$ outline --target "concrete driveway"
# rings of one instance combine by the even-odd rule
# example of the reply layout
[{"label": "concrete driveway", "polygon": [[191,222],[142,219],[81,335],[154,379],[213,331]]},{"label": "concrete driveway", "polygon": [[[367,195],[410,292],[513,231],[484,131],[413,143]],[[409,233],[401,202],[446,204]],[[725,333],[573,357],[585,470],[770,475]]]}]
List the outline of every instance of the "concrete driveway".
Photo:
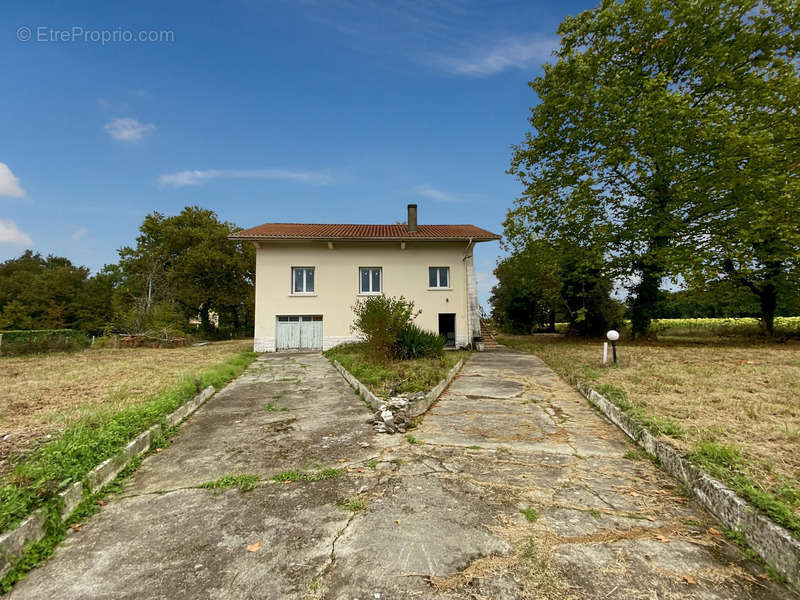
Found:
[{"label": "concrete driveway", "polygon": [[[534,356],[505,350],[474,355],[411,438],[374,434],[366,422],[370,413],[327,361],[318,354],[266,355],[185,423],[168,448],[149,457],[121,493],[60,546],[53,558],[17,585],[10,596],[15,599],[143,598],[325,598],[355,600],[409,598],[629,598],[786,598],[789,592],[757,576],[757,566],[742,561],[740,552],[718,533],[718,527],[649,461],[643,460],[620,432],[591,409],[582,398]],[[261,474],[263,483],[251,491],[202,489],[196,486],[228,474]],[[286,470],[318,471],[331,467],[345,470],[341,476],[315,481],[276,483],[269,478]]]}]

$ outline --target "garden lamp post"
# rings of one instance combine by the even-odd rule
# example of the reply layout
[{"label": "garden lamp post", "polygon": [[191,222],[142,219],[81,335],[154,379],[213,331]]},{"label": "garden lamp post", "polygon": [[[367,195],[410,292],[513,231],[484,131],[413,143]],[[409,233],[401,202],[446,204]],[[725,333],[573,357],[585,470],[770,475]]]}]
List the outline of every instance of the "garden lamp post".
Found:
[{"label": "garden lamp post", "polygon": [[619,332],[615,330],[611,330],[607,332],[607,339],[611,342],[612,348],[613,357],[613,361],[616,365],[617,362],[616,343],[619,338]]}]

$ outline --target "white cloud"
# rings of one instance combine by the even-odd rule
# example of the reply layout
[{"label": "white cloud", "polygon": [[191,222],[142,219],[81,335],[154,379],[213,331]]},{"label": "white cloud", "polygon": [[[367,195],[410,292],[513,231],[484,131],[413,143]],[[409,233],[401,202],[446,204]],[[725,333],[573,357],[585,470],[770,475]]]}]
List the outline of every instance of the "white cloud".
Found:
[{"label": "white cloud", "polygon": [[21,188],[20,181],[5,163],[0,162],[0,196],[21,197],[25,195],[25,191]]},{"label": "white cloud", "polygon": [[139,142],[145,134],[155,129],[155,125],[151,123],[147,124],[141,122],[133,118],[117,118],[107,122],[104,128],[115,140],[130,142]]},{"label": "white cloud", "polygon": [[438,55],[433,58],[434,65],[458,75],[481,77],[491,76],[510,68],[527,68],[540,65],[548,60],[559,43],[557,38],[546,37],[529,39],[517,38],[508,38],[493,45],[470,49],[462,56],[450,56]]},{"label": "white cloud", "polygon": [[85,227],[80,227],[76,230],[75,230],[71,236],[71,239],[76,241],[87,234],[89,230]]},{"label": "white cloud", "polygon": [[7,244],[24,246],[25,245],[32,245],[33,241],[25,232],[21,231],[13,221],[0,219],[0,244]]},{"label": "white cloud", "polygon": [[414,192],[420,195],[437,202],[450,203],[462,203],[467,200],[461,196],[440,190],[430,185],[425,184],[414,188]]},{"label": "white cloud", "polygon": [[334,182],[334,178],[324,172],[284,169],[254,169],[242,170],[220,169],[212,169],[208,170],[185,170],[170,174],[160,175],[159,184],[174,187],[180,187],[192,185],[199,185],[213,179],[259,179],[291,181],[316,185],[326,185]]}]

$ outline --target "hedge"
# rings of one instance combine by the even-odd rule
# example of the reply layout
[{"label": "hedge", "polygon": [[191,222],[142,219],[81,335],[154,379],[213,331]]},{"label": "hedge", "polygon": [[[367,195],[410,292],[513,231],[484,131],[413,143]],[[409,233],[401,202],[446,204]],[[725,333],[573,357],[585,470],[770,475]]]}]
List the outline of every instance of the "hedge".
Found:
[{"label": "hedge", "polygon": [[85,333],[70,329],[53,329],[51,330],[0,330],[0,355],[7,356],[43,352],[77,350],[89,346],[91,342],[89,337]]}]

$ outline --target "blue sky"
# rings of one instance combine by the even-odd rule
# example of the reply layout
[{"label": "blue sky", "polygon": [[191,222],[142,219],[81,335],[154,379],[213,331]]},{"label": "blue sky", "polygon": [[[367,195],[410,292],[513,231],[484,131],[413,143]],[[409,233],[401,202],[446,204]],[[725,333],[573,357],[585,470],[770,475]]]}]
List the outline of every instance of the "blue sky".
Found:
[{"label": "blue sky", "polygon": [[[429,1],[387,2],[230,0],[226,2],[94,2],[7,0],[0,7],[0,52],[4,65],[0,117],[0,261],[18,255],[26,248],[62,255],[96,270],[117,259],[116,249],[133,241],[144,215],[155,210],[172,215],[191,203],[215,210],[221,218],[247,228],[268,221],[392,223],[404,219],[406,203],[418,203],[421,223],[471,223],[501,234],[504,215],[521,188],[506,172],[512,145],[522,140],[535,96],[527,86],[557,43],[556,27],[565,16],[592,7],[591,3]],[[476,256],[481,301],[488,299],[499,244],[480,244]]]}]

